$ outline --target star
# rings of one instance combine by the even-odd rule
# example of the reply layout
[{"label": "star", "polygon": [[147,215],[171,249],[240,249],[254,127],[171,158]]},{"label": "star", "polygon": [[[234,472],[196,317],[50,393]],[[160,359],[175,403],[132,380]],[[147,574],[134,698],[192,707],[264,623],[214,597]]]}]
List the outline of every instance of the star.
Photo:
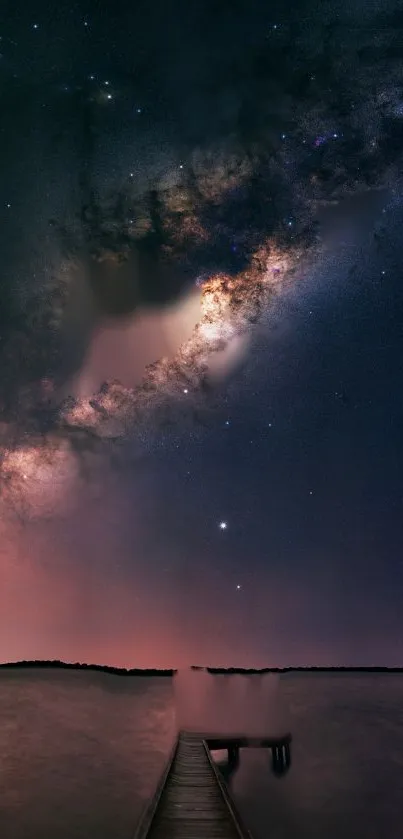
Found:
[{"label": "star", "polygon": [[219,528],[222,530],[226,530],[228,526],[226,521],[221,521],[219,524]]},{"label": "star", "polygon": [[238,591],[239,590],[241,589],[241,585],[239,584],[238,583],[236,587]]}]

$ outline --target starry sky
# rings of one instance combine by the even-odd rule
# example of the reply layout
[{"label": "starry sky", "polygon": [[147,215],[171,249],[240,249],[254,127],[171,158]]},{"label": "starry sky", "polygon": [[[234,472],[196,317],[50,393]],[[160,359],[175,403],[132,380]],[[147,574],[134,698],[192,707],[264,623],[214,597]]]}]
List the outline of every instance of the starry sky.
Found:
[{"label": "starry sky", "polygon": [[57,15],[45,4],[3,3],[0,18],[0,219],[0,352],[2,369],[0,435],[1,533],[0,560],[0,660],[57,658],[129,666],[235,665],[250,666],[402,664],[403,648],[402,594],[403,504],[402,292],[403,7],[397,3],[296,3],[281,16],[271,3],[174,3],[57,4]]}]

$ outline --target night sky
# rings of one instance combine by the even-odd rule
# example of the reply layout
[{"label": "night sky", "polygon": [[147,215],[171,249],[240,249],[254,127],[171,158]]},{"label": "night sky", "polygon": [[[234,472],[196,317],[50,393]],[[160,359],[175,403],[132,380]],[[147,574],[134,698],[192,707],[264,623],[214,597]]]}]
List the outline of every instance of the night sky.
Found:
[{"label": "night sky", "polygon": [[274,4],[257,2],[177,3],[56,4],[3,3],[0,15],[0,364],[0,475],[1,497],[0,586],[0,661],[55,658],[129,666],[233,665],[248,666],[403,664],[403,395],[403,275],[401,247],[403,220],[403,5],[396,3],[296,3],[280,16]]}]

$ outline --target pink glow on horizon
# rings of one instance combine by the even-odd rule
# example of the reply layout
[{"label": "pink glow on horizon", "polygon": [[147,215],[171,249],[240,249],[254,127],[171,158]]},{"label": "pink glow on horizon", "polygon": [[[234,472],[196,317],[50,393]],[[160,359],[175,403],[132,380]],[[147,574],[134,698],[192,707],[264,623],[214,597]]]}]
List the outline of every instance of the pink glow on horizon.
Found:
[{"label": "pink glow on horizon", "polygon": [[[401,657],[401,649],[391,649],[386,630],[383,635],[375,625],[371,636],[366,622],[353,635],[336,624],[333,638],[320,637],[310,622],[319,602],[319,594],[309,584],[270,568],[244,580],[241,591],[230,585],[227,570],[207,565],[196,555],[186,559],[176,556],[171,544],[161,547],[150,539],[153,520],[147,521],[142,506],[137,513],[135,488],[115,493],[110,487],[96,499],[78,498],[77,511],[66,520],[21,523],[3,520],[0,527],[0,661],[55,659],[129,667],[185,667],[190,665],[254,667],[320,664],[380,663],[388,650],[388,663],[397,663]],[[325,564],[316,581],[326,604],[331,598],[331,578]]]}]

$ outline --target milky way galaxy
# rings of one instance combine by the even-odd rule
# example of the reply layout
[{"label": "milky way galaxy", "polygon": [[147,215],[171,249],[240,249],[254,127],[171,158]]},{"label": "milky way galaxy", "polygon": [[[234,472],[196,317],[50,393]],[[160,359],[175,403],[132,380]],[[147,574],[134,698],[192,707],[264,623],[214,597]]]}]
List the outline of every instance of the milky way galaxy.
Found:
[{"label": "milky way galaxy", "polygon": [[[3,623],[9,639],[0,658],[22,656],[47,654],[143,663],[214,655],[227,659],[235,649],[248,660],[369,657],[364,634],[376,598],[362,570],[392,563],[399,540],[397,521],[388,521],[401,502],[388,449],[399,421],[385,417],[399,350],[394,325],[400,309],[395,219],[401,187],[403,120],[402,16],[394,3],[383,10],[307,2],[284,14],[261,3],[236,3],[231,11],[198,7],[127,10],[119,17],[90,8],[85,22],[62,3],[58,19],[45,10],[37,22],[8,10],[2,31],[0,77],[2,180],[0,187],[2,258],[0,281],[0,482],[2,513]],[[391,615],[377,648],[397,651],[393,596],[385,579],[381,613]],[[365,607],[353,601],[358,579],[364,590]],[[371,539],[366,533],[364,510],[374,524]],[[207,632],[204,604],[207,600],[212,620]],[[28,603],[24,579],[38,608]],[[287,305],[299,313],[295,326]]]}]

